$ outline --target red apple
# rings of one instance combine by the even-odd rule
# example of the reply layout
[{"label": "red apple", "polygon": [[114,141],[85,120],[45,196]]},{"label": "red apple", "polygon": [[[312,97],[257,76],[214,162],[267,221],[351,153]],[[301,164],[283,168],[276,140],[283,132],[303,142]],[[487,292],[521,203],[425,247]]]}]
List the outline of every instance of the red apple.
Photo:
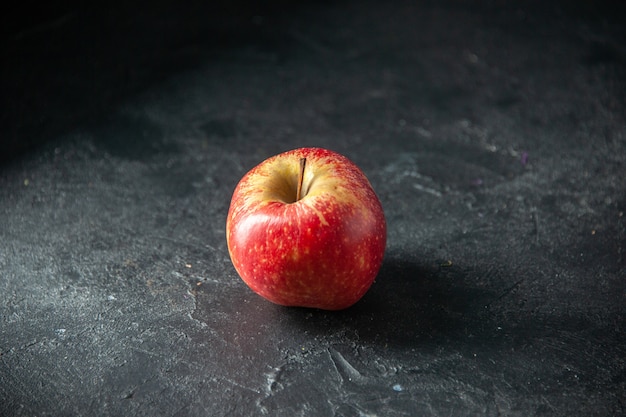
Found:
[{"label": "red apple", "polygon": [[276,304],[334,310],[344,309],[356,303],[371,286],[381,266],[386,243],[386,224],[381,204],[365,175],[352,161],[337,153],[319,148],[300,148],[271,157],[248,172],[240,181],[234,190],[226,224],[227,244],[233,265],[245,283],[255,292]]}]

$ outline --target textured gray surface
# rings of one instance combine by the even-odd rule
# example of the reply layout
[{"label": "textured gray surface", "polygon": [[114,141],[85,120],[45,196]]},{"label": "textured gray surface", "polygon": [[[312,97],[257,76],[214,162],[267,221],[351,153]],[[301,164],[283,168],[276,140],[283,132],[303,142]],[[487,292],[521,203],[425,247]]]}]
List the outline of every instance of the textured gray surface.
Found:
[{"label": "textured gray surface", "polygon": [[[4,90],[28,85],[3,116],[5,162],[0,168],[0,416],[165,415],[379,416],[386,415],[623,415],[626,407],[626,345],[624,329],[626,286],[626,93],[624,31],[613,8],[595,9],[571,5],[469,5],[458,3],[335,4],[228,10],[202,24],[207,5],[186,9],[163,2],[154,9],[113,8],[105,16],[70,8],[66,19],[7,39],[15,63],[5,67]],[[378,279],[363,300],[348,310],[334,313],[274,306],[254,295],[235,274],[225,246],[224,225],[231,192],[243,173],[268,156],[299,146],[323,146],[346,154],[366,172],[383,203],[389,227],[387,255]],[[68,57],[92,42],[84,64],[41,52],[59,39],[80,39],[66,45]],[[90,26],[116,35],[95,37]],[[63,65],[78,66],[76,74],[66,72]]]}]

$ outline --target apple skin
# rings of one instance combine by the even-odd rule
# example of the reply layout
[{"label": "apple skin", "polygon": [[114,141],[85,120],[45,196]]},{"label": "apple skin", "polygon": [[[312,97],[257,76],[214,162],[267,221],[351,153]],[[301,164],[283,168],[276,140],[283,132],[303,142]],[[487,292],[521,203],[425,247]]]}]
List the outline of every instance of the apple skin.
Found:
[{"label": "apple skin", "polygon": [[[253,291],[272,302],[280,305],[335,310],[345,309],[358,301],[367,292],[377,275],[382,263],[386,244],[386,223],[381,203],[363,172],[351,161],[338,153],[320,148],[301,148],[279,154],[264,161],[244,175],[234,190],[227,218],[226,230],[229,253],[234,266],[241,278]],[[301,158],[306,158],[301,199],[295,202]]]}]

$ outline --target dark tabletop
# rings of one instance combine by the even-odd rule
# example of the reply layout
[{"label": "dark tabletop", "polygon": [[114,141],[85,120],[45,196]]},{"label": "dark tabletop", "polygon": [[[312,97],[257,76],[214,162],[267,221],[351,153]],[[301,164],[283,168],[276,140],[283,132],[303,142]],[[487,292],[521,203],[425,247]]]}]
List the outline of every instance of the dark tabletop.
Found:
[{"label": "dark tabletop", "polygon": [[[624,7],[606,2],[445,1],[375,2],[170,2],[31,4],[2,15],[0,211],[0,416],[431,416],[500,415],[614,416],[626,414],[626,33]],[[301,146],[323,146],[345,154],[365,171],[382,202],[388,223],[388,245],[382,269],[368,294],[351,309],[333,312],[275,306],[251,292],[237,276],[226,249],[225,221],[232,191],[243,174],[268,156]]]}]

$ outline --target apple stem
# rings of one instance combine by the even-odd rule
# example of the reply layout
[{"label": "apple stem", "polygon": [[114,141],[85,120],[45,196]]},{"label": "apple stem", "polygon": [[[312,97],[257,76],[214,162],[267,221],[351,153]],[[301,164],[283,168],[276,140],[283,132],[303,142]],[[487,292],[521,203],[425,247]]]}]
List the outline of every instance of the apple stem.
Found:
[{"label": "apple stem", "polygon": [[299,162],[300,164],[300,168],[298,177],[297,190],[296,197],[296,201],[298,201],[301,199],[302,187],[306,162],[306,158],[302,157],[304,158],[300,158]]}]

